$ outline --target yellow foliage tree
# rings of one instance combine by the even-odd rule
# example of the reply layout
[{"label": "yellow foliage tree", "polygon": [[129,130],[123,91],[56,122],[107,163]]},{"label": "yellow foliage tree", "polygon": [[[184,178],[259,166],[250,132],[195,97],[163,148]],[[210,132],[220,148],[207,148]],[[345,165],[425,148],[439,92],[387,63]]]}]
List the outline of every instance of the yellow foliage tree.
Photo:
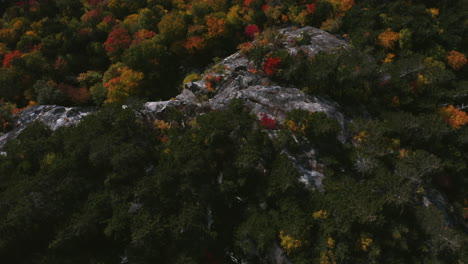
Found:
[{"label": "yellow foliage tree", "polygon": [[338,17],[334,19],[333,18],[329,18],[321,24],[321,25],[320,29],[326,31],[333,31],[337,30],[340,26],[341,22],[341,18],[339,17]]},{"label": "yellow foliage tree", "polygon": [[373,242],[373,239],[368,236],[367,234],[363,234],[360,239],[361,249],[364,251],[368,251]]},{"label": "yellow foliage tree", "polygon": [[293,250],[302,246],[302,242],[299,240],[294,238],[290,235],[286,235],[284,231],[282,230],[281,230],[279,235],[281,242],[281,246],[285,249],[287,254],[289,255]]},{"label": "yellow foliage tree", "polygon": [[188,75],[184,78],[182,86],[182,89],[185,89],[185,84],[195,81],[200,80],[202,78],[199,74],[195,73],[192,73]]},{"label": "yellow foliage tree", "polygon": [[431,16],[435,18],[436,17],[438,16],[440,12],[438,8],[430,8],[425,10],[427,11],[427,12],[431,14]]},{"label": "yellow foliage tree", "polygon": [[240,6],[238,5],[233,5],[229,10],[226,16],[226,22],[230,25],[234,26],[238,26],[242,24],[243,22],[243,20],[241,16],[242,12],[242,10]]},{"label": "yellow foliage tree", "polygon": [[336,261],[334,255],[332,251],[328,250],[327,252],[321,252],[320,259],[320,264],[336,264]]},{"label": "yellow foliage tree", "polygon": [[139,15],[137,14],[132,14],[128,16],[127,16],[123,22],[122,23],[122,27],[126,28],[129,32],[134,33],[138,30],[139,26],[138,19],[139,21]]},{"label": "yellow foliage tree", "polygon": [[289,8],[288,17],[293,23],[299,24],[303,26],[307,24],[307,18],[309,14],[310,13],[306,10],[302,10],[298,7],[296,6],[292,6]]},{"label": "yellow foliage tree", "polygon": [[328,237],[327,240],[327,247],[331,249],[333,249],[335,246],[335,241],[332,237]]},{"label": "yellow foliage tree", "polygon": [[395,56],[396,55],[392,53],[388,53],[386,57],[383,61],[383,63],[388,63],[393,62]]},{"label": "yellow foliage tree", "polygon": [[159,32],[163,37],[169,41],[173,41],[177,39],[181,39],[185,37],[187,28],[182,14],[171,12],[163,17],[161,21],[159,22],[158,26]]},{"label": "yellow foliage tree", "polygon": [[317,220],[321,219],[325,219],[328,218],[328,213],[326,211],[320,210],[315,212],[312,215],[313,219]]},{"label": "yellow foliage tree", "polygon": [[6,28],[2,28],[4,29],[0,29],[0,41],[3,42],[11,42],[15,37],[15,31],[12,29]]},{"label": "yellow foliage tree", "polygon": [[264,11],[269,23],[274,24],[278,24],[282,22],[282,16],[284,15],[282,12],[282,7],[280,6],[274,6],[276,7],[271,7],[267,9]]},{"label": "yellow foliage tree", "polygon": [[382,32],[378,37],[378,41],[380,45],[386,49],[392,49],[398,41],[399,39],[399,33],[397,32],[392,31],[390,28],[387,28],[386,31]]},{"label": "yellow foliage tree", "polygon": [[127,67],[121,69],[121,76],[117,77],[110,80],[106,83],[104,85],[108,90],[107,98],[106,103],[123,103],[125,99],[131,96],[139,93],[139,87],[144,77],[143,73],[133,70]]}]

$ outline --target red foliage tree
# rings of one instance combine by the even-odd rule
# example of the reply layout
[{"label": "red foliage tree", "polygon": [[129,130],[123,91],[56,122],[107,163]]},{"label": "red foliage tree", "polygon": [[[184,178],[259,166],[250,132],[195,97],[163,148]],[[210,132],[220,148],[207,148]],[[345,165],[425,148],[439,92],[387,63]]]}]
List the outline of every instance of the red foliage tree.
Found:
[{"label": "red foliage tree", "polygon": [[104,47],[107,52],[111,54],[114,54],[123,50],[129,47],[131,43],[131,39],[127,30],[116,26],[117,27],[114,27],[112,32],[110,32],[106,41],[104,44]]},{"label": "red foliage tree", "polygon": [[315,15],[315,12],[316,8],[315,3],[310,3],[312,4],[307,4],[306,7],[308,12],[313,15],[314,13]]},{"label": "red foliage tree", "polygon": [[261,118],[260,119],[262,126],[263,127],[268,129],[272,129],[276,128],[276,120],[274,118],[270,118],[267,114],[263,113],[260,113]]},{"label": "red foliage tree", "polygon": [[108,23],[115,23],[115,20],[113,16],[111,15],[107,15],[107,16],[103,18],[102,22],[110,24]]},{"label": "red foliage tree", "polygon": [[263,69],[266,75],[267,74],[269,76],[273,75],[276,71],[281,62],[281,59],[277,57],[271,57],[266,59],[263,65]]},{"label": "red foliage tree", "polygon": [[103,12],[101,8],[99,8],[99,7],[89,11],[85,14],[81,18],[83,22],[89,22],[94,21],[96,22],[100,20],[102,16]]},{"label": "red foliage tree", "polygon": [[256,25],[248,25],[245,29],[244,33],[245,33],[246,36],[250,38],[254,38],[260,31],[259,27]]},{"label": "red foliage tree", "polygon": [[18,50],[16,50],[9,53],[4,56],[3,65],[3,67],[12,67],[13,65],[13,61],[16,59],[21,57],[22,55],[22,53]]}]

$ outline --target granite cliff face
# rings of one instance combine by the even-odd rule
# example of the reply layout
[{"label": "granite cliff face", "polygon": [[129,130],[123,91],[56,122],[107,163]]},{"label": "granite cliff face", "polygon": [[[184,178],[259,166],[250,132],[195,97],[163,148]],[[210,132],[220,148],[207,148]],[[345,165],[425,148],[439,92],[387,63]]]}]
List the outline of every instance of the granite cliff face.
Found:
[{"label": "granite cliff face", "polygon": [[[254,63],[237,52],[215,66],[219,70],[211,75],[222,80],[216,87],[213,95],[208,99],[207,79],[187,83],[181,94],[172,101],[158,102],[150,102],[145,104],[145,112],[154,118],[158,118],[158,114],[168,108],[175,106],[192,106],[202,109],[220,110],[226,108],[233,99],[241,99],[253,114],[259,115],[262,113],[274,118],[278,121],[283,121],[288,112],[295,109],[300,109],[312,112],[324,112],[338,120],[345,131],[345,124],[343,115],[338,112],[336,104],[322,99],[304,94],[300,89],[293,87],[283,87],[276,84],[264,74],[256,73],[248,70],[254,68]],[[342,48],[347,48],[346,41],[319,29],[308,27],[298,29],[291,27],[280,30],[278,35],[281,39],[285,48],[292,54],[297,53],[300,49],[310,56],[314,56],[320,52],[330,52]],[[310,43],[305,45],[295,45],[293,40],[305,34],[310,36]],[[345,139],[344,132],[340,138],[343,143]]]},{"label": "granite cliff face", "polygon": [[63,126],[69,126],[74,125],[81,121],[82,118],[96,111],[93,107],[67,107],[52,105],[40,105],[38,106],[33,106],[26,109],[19,113],[14,125],[15,127],[12,131],[0,136],[0,149],[10,140],[16,138],[31,122],[41,122],[48,126],[53,130]]}]

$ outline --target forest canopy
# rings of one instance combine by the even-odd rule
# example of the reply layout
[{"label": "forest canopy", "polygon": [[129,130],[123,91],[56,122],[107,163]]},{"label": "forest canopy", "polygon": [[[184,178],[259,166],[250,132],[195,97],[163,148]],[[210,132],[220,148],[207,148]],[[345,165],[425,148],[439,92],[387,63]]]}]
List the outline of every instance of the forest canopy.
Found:
[{"label": "forest canopy", "polygon": [[[0,150],[0,258],[9,263],[40,264],[71,263],[273,263],[272,256],[279,256],[293,263],[413,263],[463,263],[467,261],[468,177],[468,65],[468,0],[293,0],[20,0],[0,2],[0,131],[1,135],[16,128],[15,121],[23,109],[37,105],[92,106],[98,110],[76,125],[53,130],[39,122],[34,122]],[[141,102],[172,99],[191,81],[206,82],[204,101],[210,99],[224,80],[220,72],[220,60],[236,51],[253,66],[244,70],[281,87],[295,87],[308,95],[332,102],[345,118],[342,123],[330,115],[296,109],[285,114],[284,121],[267,114],[253,115],[241,100],[233,100],[225,110],[208,111],[198,115],[173,109],[154,121],[142,113]],[[346,42],[348,48],[310,56],[304,52],[290,53],[277,29],[306,26],[319,28]],[[322,188],[312,188],[303,183],[299,163],[305,160],[323,177]],[[297,46],[310,44],[311,36],[304,34],[290,41]]]}]

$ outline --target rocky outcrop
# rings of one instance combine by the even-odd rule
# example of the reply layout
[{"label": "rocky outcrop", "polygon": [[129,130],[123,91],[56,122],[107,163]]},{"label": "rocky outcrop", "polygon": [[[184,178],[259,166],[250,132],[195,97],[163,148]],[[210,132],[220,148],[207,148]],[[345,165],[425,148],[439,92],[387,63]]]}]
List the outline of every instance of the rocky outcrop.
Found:
[{"label": "rocky outcrop", "polygon": [[48,126],[53,130],[55,130],[60,127],[74,125],[81,121],[83,117],[96,111],[91,107],[67,107],[52,105],[41,105],[39,106],[33,106],[23,110],[15,121],[13,130],[1,136],[0,137],[0,150],[6,142],[15,138],[31,123],[37,121],[41,122]]},{"label": "rocky outcrop", "polygon": [[[233,99],[240,99],[252,113],[259,117],[265,115],[276,120],[280,124],[285,118],[287,113],[295,109],[300,109],[312,112],[323,112],[339,121],[342,127],[342,132],[338,139],[343,142],[346,140],[346,132],[345,119],[338,109],[335,103],[303,93],[300,89],[293,87],[284,87],[276,84],[263,73],[249,70],[255,67],[252,62],[238,52],[223,60],[212,68],[213,70],[209,75],[219,78],[219,83],[209,92],[206,78],[198,81],[187,83],[184,90],[173,100],[157,102],[149,102],[144,105],[141,113],[151,120],[163,119],[168,110],[176,109],[184,112],[189,116],[194,116],[209,111],[226,109]],[[337,49],[349,47],[345,40],[318,29],[310,27],[298,28],[291,27],[280,29],[275,41],[280,42],[292,55],[301,51],[313,57],[320,52],[331,52]],[[91,108],[66,107],[58,106],[34,106],[22,111],[16,122],[16,129],[0,137],[0,149],[9,140],[14,138],[30,123],[34,121],[41,121],[54,130],[59,127],[73,125],[77,123],[85,116],[95,111]],[[323,190],[322,181],[324,175],[317,170],[318,165],[315,161],[315,153],[313,149],[308,149],[299,155],[286,154],[296,166],[302,175],[300,181],[310,188]],[[308,35],[308,43],[297,44],[296,39]],[[270,133],[272,137],[275,133]]]},{"label": "rocky outcrop", "polygon": [[[283,87],[276,84],[264,74],[249,70],[255,68],[254,64],[238,51],[213,67],[214,71],[210,75],[218,78],[220,82],[213,88],[215,92],[209,92],[206,78],[185,84],[185,88],[180,95],[171,101],[146,103],[143,112],[152,118],[163,118],[165,110],[176,108],[183,110],[187,113],[196,113],[213,110],[221,110],[227,108],[233,99],[241,99],[251,112],[259,117],[266,114],[280,123],[286,118],[286,114],[295,109],[305,110],[311,112],[323,112],[339,121],[342,131],[338,139],[344,143],[347,137],[345,119],[343,115],[339,112],[336,104],[318,97],[307,95],[299,89],[294,87]],[[282,41],[284,47],[292,54],[302,51],[310,56],[314,56],[320,52],[332,52],[338,49],[348,47],[346,41],[319,29],[308,27],[298,29],[291,27],[280,30],[278,36]],[[317,163],[314,149],[306,148],[302,154],[293,155],[285,153],[296,167],[301,175],[299,180],[311,189],[323,190],[322,180],[325,176],[319,171],[321,166]],[[302,45],[296,45],[294,40],[304,35],[310,36],[310,43]]]},{"label": "rocky outcrop", "polygon": [[[279,33],[283,35],[284,39],[283,44],[288,49],[291,54],[295,54],[300,51],[304,51],[310,56],[316,55],[320,52],[331,52],[335,50],[348,47],[347,41],[342,37],[333,35],[327,32],[313,27],[307,26],[308,27],[298,28],[290,27],[279,30]],[[307,35],[310,37],[310,43],[303,45],[295,45],[295,40],[302,37],[302,36]]]},{"label": "rocky outcrop", "polygon": [[[220,83],[214,87],[214,91],[210,95],[206,78],[185,84],[185,89],[172,101],[146,103],[144,112],[155,118],[167,109],[175,107],[182,108],[190,106],[192,110],[195,108],[215,110],[221,110],[227,107],[233,99],[241,99],[254,115],[266,114],[280,122],[284,120],[287,113],[295,109],[300,109],[312,112],[323,112],[339,121],[343,129],[340,139],[344,143],[346,129],[343,115],[338,111],[335,103],[303,93],[300,89],[293,87],[283,87],[276,84],[263,73],[256,73],[248,69],[254,68],[253,62],[250,61],[238,51],[213,67],[214,71],[210,75],[219,77]],[[300,50],[312,57],[320,52],[331,52],[338,49],[348,47],[346,41],[324,31],[310,27],[298,28],[289,27],[279,31],[278,38],[281,38],[284,46],[292,55]],[[294,45],[294,40],[305,34],[310,36],[310,43],[303,45]]]}]

